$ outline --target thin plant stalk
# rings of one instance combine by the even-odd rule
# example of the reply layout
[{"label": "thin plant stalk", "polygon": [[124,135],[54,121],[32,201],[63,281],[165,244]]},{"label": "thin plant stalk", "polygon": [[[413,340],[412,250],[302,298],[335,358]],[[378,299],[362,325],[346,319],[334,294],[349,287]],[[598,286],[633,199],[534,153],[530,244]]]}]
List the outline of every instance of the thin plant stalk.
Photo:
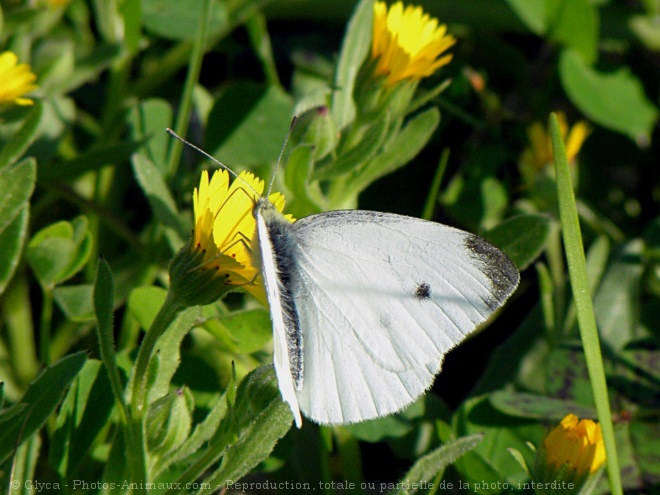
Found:
[{"label": "thin plant stalk", "polygon": [[623,493],[610,406],[598,333],[587,276],[585,256],[568,161],[564,144],[556,115],[552,113],[549,125],[551,135],[555,165],[558,200],[565,249],[569,274],[579,327],[594,400],[601,427],[606,453],[608,474],[611,494],[618,495]]}]

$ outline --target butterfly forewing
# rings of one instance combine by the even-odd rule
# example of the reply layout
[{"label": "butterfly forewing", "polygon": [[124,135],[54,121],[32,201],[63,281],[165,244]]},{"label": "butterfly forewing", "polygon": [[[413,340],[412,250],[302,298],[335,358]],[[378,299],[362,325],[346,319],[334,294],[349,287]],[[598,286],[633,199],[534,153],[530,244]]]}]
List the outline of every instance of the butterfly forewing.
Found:
[{"label": "butterfly forewing", "polygon": [[304,372],[301,389],[296,392],[300,407],[305,415],[318,422],[332,424],[356,422],[388,414],[402,409],[430,387],[445,354],[504,302],[517,286],[519,275],[513,264],[505,255],[485,241],[471,234],[435,223],[403,216],[365,211],[334,211],[305,218],[293,224],[291,232],[295,237],[295,263],[291,263],[290,284],[302,332]]}]

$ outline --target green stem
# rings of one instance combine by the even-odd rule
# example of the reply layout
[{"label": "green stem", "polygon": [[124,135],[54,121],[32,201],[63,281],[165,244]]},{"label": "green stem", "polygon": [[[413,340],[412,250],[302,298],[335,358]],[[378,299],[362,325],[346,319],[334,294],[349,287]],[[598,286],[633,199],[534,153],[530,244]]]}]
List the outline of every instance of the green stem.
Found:
[{"label": "green stem", "polygon": [[54,303],[52,290],[49,288],[43,287],[43,296],[41,316],[39,330],[40,356],[42,362],[47,366],[51,363],[50,346],[52,326],[53,306]]},{"label": "green stem", "polygon": [[[212,0],[204,0],[203,10],[204,14],[200,17],[197,32],[197,36],[195,40],[190,58],[188,71],[185,83],[181,102],[174,129],[181,136],[185,136],[187,132],[192,106],[193,91],[198,81],[205,49],[205,42],[207,35],[212,4]],[[175,175],[179,163],[183,145],[182,141],[176,140],[172,140],[170,151],[168,158],[168,172],[170,177]]]},{"label": "green stem", "polygon": [[128,428],[128,448],[132,450],[129,454],[129,459],[133,459],[137,462],[132,462],[131,469],[136,482],[148,482],[147,459],[145,432],[145,424],[147,404],[147,391],[148,371],[152,356],[158,340],[176,318],[183,307],[174,298],[169,291],[168,296],[156,316],[150,328],[147,332],[139,350],[133,374],[133,385],[131,398],[130,417]]},{"label": "green stem", "polygon": [[431,220],[436,206],[439,193],[443,178],[445,174],[448,162],[450,152],[449,148],[445,148],[442,153],[439,164],[433,179],[426,203],[423,210],[422,219]]},{"label": "green stem", "polygon": [[610,490],[615,495],[623,494],[613,426],[603,363],[594,311],[587,277],[585,257],[568,162],[565,149],[556,115],[551,113],[550,126],[555,164],[558,199],[565,248],[573,296],[577,312],[578,321],[595,404],[602,431],[605,446]]},{"label": "green stem", "polygon": [[[26,387],[36,376],[39,370],[39,366],[34,338],[34,329],[29,292],[29,286],[25,274],[22,273],[16,276],[0,300],[0,313],[6,332],[9,350],[8,354],[11,362],[11,367],[14,371],[17,379],[16,389]],[[10,375],[5,377],[3,381],[11,380]]]}]

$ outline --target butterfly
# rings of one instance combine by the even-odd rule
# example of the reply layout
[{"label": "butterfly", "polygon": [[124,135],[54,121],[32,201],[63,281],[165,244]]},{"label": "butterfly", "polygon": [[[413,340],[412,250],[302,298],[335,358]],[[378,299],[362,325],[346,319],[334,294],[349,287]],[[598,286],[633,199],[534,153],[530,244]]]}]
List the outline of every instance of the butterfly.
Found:
[{"label": "butterfly", "polygon": [[274,366],[283,400],[288,403],[298,427],[302,425],[302,414],[320,424],[349,424],[387,415],[403,409],[430,388],[446,354],[504,303],[518,286],[519,274],[513,262],[492,244],[473,234],[433,222],[400,215],[358,210],[333,211],[309,216],[291,223],[262,196],[254,207],[257,239],[253,253],[254,263],[261,271],[270,309],[274,335]]}]

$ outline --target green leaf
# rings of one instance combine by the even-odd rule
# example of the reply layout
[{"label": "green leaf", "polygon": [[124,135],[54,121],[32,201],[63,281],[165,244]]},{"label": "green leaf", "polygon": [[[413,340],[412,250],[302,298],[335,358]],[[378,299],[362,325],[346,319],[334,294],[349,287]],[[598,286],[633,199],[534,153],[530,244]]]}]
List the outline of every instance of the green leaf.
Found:
[{"label": "green leaf", "polygon": [[13,220],[10,224],[0,231],[0,296],[4,292],[16,269],[21,258],[22,251],[28,234],[29,204],[26,203],[24,207]]},{"label": "green leaf", "polygon": [[[586,265],[588,281],[590,293],[593,298],[602,280],[603,275],[606,269],[607,264],[610,252],[610,243],[607,237],[603,236],[598,236],[590,246],[586,256]],[[564,333],[569,336],[572,329],[576,322],[576,310],[574,302],[571,301],[564,326]]]},{"label": "green leaf", "polygon": [[42,103],[36,103],[28,115],[20,128],[7,142],[2,148],[0,152],[0,170],[4,169],[12,164],[21,157],[38,136],[38,129],[42,122],[44,112]]},{"label": "green leaf", "polygon": [[53,295],[59,307],[69,320],[75,322],[86,322],[94,320],[94,309],[92,299],[92,285],[86,284],[84,285],[64,286],[56,287],[53,291]]},{"label": "green leaf", "polygon": [[170,228],[182,239],[187,236],[186,230],[178,216],[177,207],[163,178],[160,172],[146,156],[139,154],[135,154],[132,158],[133,169],[135,173],[136,179],[148,200],[155,216],[161,223]]},{"label": "green leaf", "polygon": [[165,301],[167,292],[159,287],[150,286],[146,287],[139,287],[132,290],[128,298],[127,308],[131,315],[136,319],[143,330],[148,330],[153,322],[160,308]]},{"label": "green leaf", "polygon": [[28,158],[13,166],[0,170],[0,191],[2,191],[0,198],[0,232],[2,232],[19,214],[31,196],[36,182],[36,163],[34,159]]},{"label": "green leaf", "polygon": [[114,405],[112,393],[106,371],[99,360],[88,360],[68,391],[58,415],[56,428],[53,437],[50,452],[50,462],[55,468],[60,476],[65,479],[69,478],[84,460],[95,439],[104,428]]},{"label": "green leaf", "polygon": [[219,318],[218,321],[229,330],[236,340],[238,348],[238,352],[242,354],[250,354],[264,348],[264,347],[272,338],[272,328],[269,311],[260,309],[251,310],[234,313]]},{"label": "green leaf", "polygon": [[44,182],[48,181],[66,179],[72,179],[86,172],[100,169],[105,166],[120,163],[129,159],[133,154],[137,150],[143,145],[139,142],[123,142],[116,144],[106,145],[86,152],[73,159],[63,162],[58,163],[58,167],[52,166],[47,166],[39,169],[39,180]]},{"label": "green leaf", "polygon": [[312,146],[306,145],[302,145],[295,148],[291,153],[284,167],[285,183],[288,190],[292,193],[293,199],[292,205],[288,203],[289,198],[287,195],[287,211],[298,218],[322,211],[321,206],[323,202],[322,194],[318,185],[314,183],[310,183],[311,172],[314,165],[314,150]]},{"label": "green leaf", "polygon": [[[174,2],[166,0],[142,0],[142,13],[145,27],[150,31],[164,38],[172,40],[193,40],[199,24],[200,15],[204,14],[203,3],[198,0],[178,0]],[[219,2],[213,2],[211,13],[209,31],[214,32],[225,28],[228,23],[228,14],[226,4]]]},{"label": "green leaf", "polygon": [[575,402],[587,407],[593,407],[591,384],[583,351],[576,341],[557,347],[551,351],[545,364],[546,384],[547,394],[552,397]]},{"label": "green leaf", "polygon": [[[483,435],[479,434],[475,434],[467,437],[457,439],[442,446],[420,458],[406,474],[401,481],[402,487],[394,490],[389,493],[396,494],[413,494],[418,492],[433,481],[436,474],[455,462],[459,458],[476,447],[483,440]],[[448,485],[443,489],[441,484],[440,489],[450,491]]]},{"label": "green leaf", "polygon": [[[227,427],[233,430],[238,426],[237,438],[228,448],[222,447],[218,454],[224,453],[221,467],[205,480],[212,485],[211,489],[199,493],[215,493],[219,487],[226,487],[228,480],[237,481],[247,474],[260,462],[267,458],[278,441],[289,431],[293,419],[288,405],[282,401],[272,366],[264,366],[253,371],[240,384],[237,393],[236,401],[231,414],[222,422],[227,426],[221,426],[220,431]],[[220,445],[214,445],[213,440],[207,449],[219,450]]]},{"label": "green leaf", "polygon": [[314,180],[323,180],[332,179],[349,173],[360,168],[380,150],[388,133],[390,122],[390,113],[385,113],[384,118],[379,119],[374,125],[366,129],[363,138],[357,145],[338,156],[335,160],[324,167],[320,168],[314,172],[313,176]]},{"label": "green leaf", "polygon": [[35,234],[28,244],[26,252],[26,258],[39,280],[44,287],[52,287],[65,281],[75,275],[85,265],[91,253],[92,243],[91,233],[87,229],[88,224],[85,217],[79,217],[71,222],[61,221],[44,228]]},{"label": "green leaf", "polygon": [[483,237],[491,242],[507,254],[516,265],[519,271],[523,270],[539,257],[545,247],[550,231],[550,218],[544,215],[528,214],[513,217],[504,221],[494,228],[484,233]]},{"label": "green leaf", "polygon": [[440,114],[437,108],[431,108],[410,119],[401,132],[390,141],[386,143],[382,152],[374,157],[349,182],[345,197],[349,197],[362,191],[378,179],[393,172],[407,164],[422,150],[439,124]]},{"label": "green leaf", "polygon": [[642,259],[643,243],[641,239],[637,239],[628,243],[617,256],[605,274],[594,300],[594,308],[600,335],[602,339],[612,350],[617,351],[621,349],[630,341],[638,336],[638,325],[641,306],[640,302],[642,277],[644,270]]},{"label": "green leaf", "polygon": [[413,429],[413,423],[398,415],[390,415],[384,417],[344,426],[343,428],[349,432],[353,436],[362,441],[373,443],[379,442],[388,439],[400,438],[410,433]]},{"label": "green leaf", "polygon": [[40,429],[61,401],[64,395],[65,390],[71,383],[82,368],[87,359],[86,352],[80,352],[65,357],[50,367],[45,369],[32,383],[19,402],[6,413],[11,414],[12,409],[17,408],[24,409],[9,421],[5,422],[0,433],[0,462],[4,462],[13,452],[16,446],[21,444],[32,436],[36,431]]},{"label": "green leaf", "polygon": [[641,472],[642,479],[648,480],[650,486],[651,480],[660,480],[660,456],[657,455],[660,450],[660,426],[657,422],[645,421],[632,421],[630,424],[630,438],[634,451],[634,456]]},{"label": "green leaf", "polygon": [[498,391],[491,394],[489,398],[492,406],[499,411],[508,415],[525,418],[558,421],[562,420],[567,414],[571,413],[575,414],[580,418],[589,418],[596,419],[596,411],[592,408],[583,406],[574,402],[540,395],[531,394],[506,391]]},{"label": "green leaf", "polygon": [[587,64],[591,64],[597,59],[597,45],[599,38],[599,19],[597,9],[587,0],[546,0],[547,34],[550,38],[579,54]]},{"label": "green leaf", "polygon": [[54,93],[67,94],[87,83],[95,79],[123,54],[121,45],[115,44],[100,43],[94,46],[89,53],[79,60],[76,61],[71,74],[56,83],[50,90]]},{"label": "green leaf", "polygon": [[656,107],[646,99],[641,82],[626,67],[611,73],[601,73],[594,69],[577,53],[571,50],[564,50],[559,59],[559,72],[563,86],[573,103],[592,121],[610,129],[627,135],[640,144],[649,143],[651,132],[656,122],[658,113]]},{"label": "green leaf", "polygon": [[355,105],[353,101],[353,93],[356,79],[363,62],[370,51],[373,28],[373,0],[362,0],[356,7],[347,26],[337,66],[335,78],[335,88],[332,107],[334,120],[338,129],[342,129],[354,120],[356,112]]},{"label": "green leaf", "polygon": [[158,169],[161,176],[165,178],[167,171],[167,153],[172,139],[164,130],[172,126],[173,111],[170,105],[167,101],[155,98],[151,98],[141,102],[132,109],[128,117],[132,141],[145,142],[144,149],[139,151]]},{"label": "green leaf", "polygon": [[546,29],[546,0],[507,0],[507,2],[511,8],[525,25],[534,33],[538,35],[544,34]]},{"label": "green leaf", "polygon": [[[472,450],[456,461],[455,466],[463,479],[471,484],[478,482],[496,486],[503,483],[516,484],[527,476],[525,471],[506,449],[513,448],[522,451],[528,448],[526,442],[539,443],[543,434],[543,429],[538,422],[504,415],[492,407],[487,397],[475,397],[464,402],[454,417],[453,422],[454,433],[458,436],[463,436],[481,433],[484,439]],[[500,493],[500,490],[487,488],[479,491],[479,493],[490,494]]]},{"label": "green leaf", "polygon": [[280,88],[254,83],[244,83],[228,86],[217,100],[209,116],[205,137],[206,145],[212,155],[225,164],[233,165],[260,165],[274,163],[278,157],[291,122],[293,107],[291,97]]}]

